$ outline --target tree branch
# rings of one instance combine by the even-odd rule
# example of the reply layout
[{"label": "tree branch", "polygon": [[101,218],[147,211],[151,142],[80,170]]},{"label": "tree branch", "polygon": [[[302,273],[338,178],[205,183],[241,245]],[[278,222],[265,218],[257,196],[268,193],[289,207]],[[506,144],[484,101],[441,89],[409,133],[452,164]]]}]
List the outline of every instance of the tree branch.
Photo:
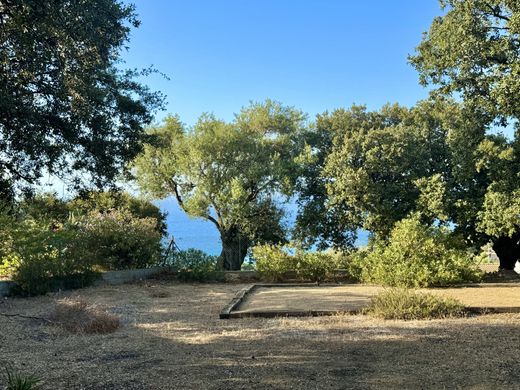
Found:
[{"label": "tree branch", "polygon": [[485,4],[487,8],[491,10],[492,15],[499,19],[504,20],[509,22],[510,20],[510,18],[500,13],[500,9],[499,6],[495,7],[487,3],[483,3]]},{"label": "tree branch", "polygon": [[[188,210],[186,209],[178,188],[178,184],[172,179],[170,179],[170,186],[175,197],[178,203],[182,210],[188,214],[189,214]],[[208,213],[207,215],[202,217],[204,218],[211,222],[215,224],[216,228],[220,230],[221,227],[218,221],[210,215]]]}]

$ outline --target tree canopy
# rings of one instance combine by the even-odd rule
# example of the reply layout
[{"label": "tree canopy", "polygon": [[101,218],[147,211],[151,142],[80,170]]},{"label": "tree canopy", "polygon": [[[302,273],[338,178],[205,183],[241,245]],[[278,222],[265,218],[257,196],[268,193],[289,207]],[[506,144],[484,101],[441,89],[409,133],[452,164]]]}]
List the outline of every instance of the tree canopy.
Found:
[{"label": "tree canopy", "polygon": [[520,5],[519,1],[489,0],[449,0],[441,2],[446,11],[444,15],[435,19],[417,50],[416,55],[409,58],[420,74],[421,83],[435,87],[434,96],[451,95],[462,98],[465,108],[478,113],[481,126],[489,130],[492,126],[511,126],[516,129],[513,138],[488,132],[474,139],[471,130],[459,134],[469,147],[459,149],[459,155],[454,156],[458,161],[473,162],[473,180],[470,184],[471,190],[480,199],[469,208],[471,217],[477,220],[476,230],[492,239],[495,250],[501,259],[501,267],[511,269],[519,257],[520,247],[520,214],[518,206],[518,195],[520,191],[520,150],[519,137],[520,102],[518,98],[520,91]]},{"label": "tree canopy", "polygon": [[0,195],[6,196],[17,187],[32,186],[45,173],[70,178],[75,185],[82,184],[82,175],[87,175],[88,181],[97,186],[112,182],[125,166],[141,149],[141,144],[145,137],[144,126],[151,122],[154,110],[161,107],[163,99],[160,94],[152,92],[135,78],[142,72],[134,70],[124,70],[121,65],[121,53],[128,41],[131,28],[140,26],[134,7],[115,0],[96,0],[85,2],[66,0],[47,1],[29,0],[0,0]]},{"label": "tree canopy", "polygon": [[223,248],[221,258],[224,269],[239,269],[252,243],[281,242],[285,240],[285,231],[282,219],[284,214],[279,205],[279,198],[292,195],[298,175],[303,144],[300,135],[305,126],[305,115],[294,109],[269,100],[264,103],[254,103],[242,109],[230,124],[205,113],[193,128],[188,128],[176,117],[167,118],[163,126],[152,128],[149,133],[157,139],[154,145],[145,146],[144,153],[135,160],[135,172],[140,187],[154,197],[162,198],[171,195],[175,197],[183,210],[191,216],[207,219],[213,223],[220,232]]}]

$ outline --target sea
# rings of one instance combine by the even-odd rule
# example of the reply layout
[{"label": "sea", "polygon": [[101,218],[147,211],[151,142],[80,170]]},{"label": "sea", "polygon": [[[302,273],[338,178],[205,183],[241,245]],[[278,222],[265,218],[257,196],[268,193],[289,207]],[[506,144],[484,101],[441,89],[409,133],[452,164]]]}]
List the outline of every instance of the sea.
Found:
[{"label": "sea", "polygon": [[[174,239],[178,247],[182,250],[192,248],[201,250],[211,255],[218,255],[221,251],[221,241],[216,227],[210,222],[200,218],[193,218],[187,215],[178,205],[177,201],[172,196],[168,198],[154,202],[162,211],[167,213],[167,223],[168,235]],[[286,205],[286,212],[287,216],[285,222],[289,228],[293,226],[296,214],[296,206],[293,202]],[[360,230],[357,237],[356,246],[363,246],[367,244],[368,238],[368,232]]]}]

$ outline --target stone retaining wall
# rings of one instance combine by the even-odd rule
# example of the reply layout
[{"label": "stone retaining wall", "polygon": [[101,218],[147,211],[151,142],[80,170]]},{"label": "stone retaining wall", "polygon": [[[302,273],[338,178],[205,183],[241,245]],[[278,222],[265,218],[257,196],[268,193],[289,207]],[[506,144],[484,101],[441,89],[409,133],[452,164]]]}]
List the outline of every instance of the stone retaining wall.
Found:
[{"label": "stone retaining wall", "polygon": [[155,267],[151,268],[139,269],[127,270],[123,270],[103,272],[100,279],[94,285],[101,285],[106,284],[113,285],[122,284],[145,279],[149,278],[154,275],[164,270],[168,269],[168,267]]}]

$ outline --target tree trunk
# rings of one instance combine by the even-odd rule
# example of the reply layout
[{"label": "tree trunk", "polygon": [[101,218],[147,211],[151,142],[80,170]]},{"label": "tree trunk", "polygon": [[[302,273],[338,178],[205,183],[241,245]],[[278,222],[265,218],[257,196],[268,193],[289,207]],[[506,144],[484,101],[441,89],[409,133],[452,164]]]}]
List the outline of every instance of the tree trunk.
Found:
[{"label": "tree trunk", "polygon": [[250,243],[249,238],[239,233],[238,228],[232,228],[226,231],[221,232],[222,250],[220,257],[220,263],[223,270],[230,271],[240,270],[248,251]]},{"label": "tree trunk", "polygon": [[503,236],[498,238],[493,241],[493,249],[498,257],[500,262],[499,267],[500,270],[514,270],[516,262],[520,259],[520,231],[511,237],[507,237]]}]

